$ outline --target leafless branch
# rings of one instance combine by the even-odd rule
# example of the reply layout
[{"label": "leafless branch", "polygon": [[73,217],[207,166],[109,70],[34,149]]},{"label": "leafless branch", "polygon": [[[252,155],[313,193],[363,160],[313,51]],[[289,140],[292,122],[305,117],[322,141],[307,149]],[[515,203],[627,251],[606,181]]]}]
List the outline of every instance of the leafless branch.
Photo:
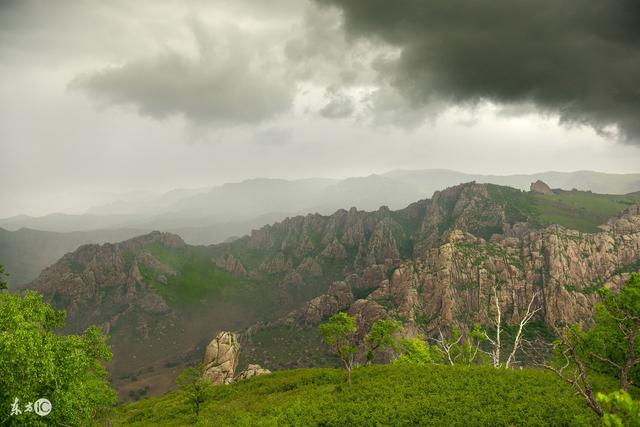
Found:
[{"label": "leafless branch", "polygon": [[525,314],[520,322],[519,326],[518,331],[514,340],[513,348],[505,364],[508,369],[515,361],[515,357],[521,343],[522,335],[524,328],[527,324],[535,315],[541,308],[532,309],[533,304],[537,296],[537,293],[534,293],[529,303]]},{"label": "leafless branch", "polygon": [[[541,364],[542,367],[556,374],[559,378],[573,387],[577,394],[583,398],[586,402],[599,416],[603,416],[604,412],[595,397],[594,392],[587,375],[587,368],[578,355],[575,340],[580,339],[576,336],[569,336],[574,333],[569,329],[566,329],[558,334],[562,350],[561,354],[564,359],[564,363],[562,367],[558,368],[545,362]],[[575,367],[572,371],[568,371],[571,366]]]},{"label": "leafless branch", "polygon": [[439,350],[444,354],[451,365],[455,365],[455,361],[460,355],[452,356],[452,349],[457,345],[458,345],[462,338],[462,335],[458,336],[458,338],[454,341],[447,341],[444,336],[441,330],[439,328],[439,338],[435,339],[434,340]]}]

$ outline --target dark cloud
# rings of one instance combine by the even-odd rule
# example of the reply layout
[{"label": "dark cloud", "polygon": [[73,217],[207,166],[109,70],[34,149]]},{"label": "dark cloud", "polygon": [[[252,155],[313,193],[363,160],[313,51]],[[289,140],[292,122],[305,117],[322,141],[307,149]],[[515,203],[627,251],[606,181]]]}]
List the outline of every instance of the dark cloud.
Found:
[{"label": "dark cloud", "polygon": [[431,103],[472,104],[483,101],[520,105],[530,103],[543,113],[558,114],[563,122],[587,124],[600,131],[616,125],[621,138],[630,142],[640,142],[640,1],[633,0],[315,0],[319,3],[338,6],[343,12],[346,30],[350,35],[384,42],[398,48],[401,54],[380,71],[388,82],[399,92],[410,107],[420,108]]},{"label": "dark cloud", "polygon": [[105,105],[132,105],[142,114],[160,119],[175,115],[183,115],[190,121],[201,124],[213,123],[230,125],[261,122],[287,110],[291,107],[296,86],[287,84],[284,72],[266,47],[237,28],[229,27],[224,30],[224,39],[217,39],[198,21],[192,21],[192,28],[197,44],[197,54],[194,58],[185,53],[171,50],[149,58],[133,60],[118,67],[111,67],[77,77],[69,86],[82,90]]}]

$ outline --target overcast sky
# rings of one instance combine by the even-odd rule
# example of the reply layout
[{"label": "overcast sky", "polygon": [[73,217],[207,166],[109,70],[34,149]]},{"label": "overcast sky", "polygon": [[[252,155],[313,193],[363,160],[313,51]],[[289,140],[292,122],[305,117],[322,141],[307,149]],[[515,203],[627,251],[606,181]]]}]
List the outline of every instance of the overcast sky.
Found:
[{"label": "overcast sky", "polygon": [[122,192],[208,186],[255,177],[343,177],[379,173],[394,169],[449,168],[466,172],[503,174],[586,169],[610,172],[640,172],[640,3],[636,0],[475,0],[225,0],[203,1],[0,0],[0,217],[21,213],[78,212]]}]

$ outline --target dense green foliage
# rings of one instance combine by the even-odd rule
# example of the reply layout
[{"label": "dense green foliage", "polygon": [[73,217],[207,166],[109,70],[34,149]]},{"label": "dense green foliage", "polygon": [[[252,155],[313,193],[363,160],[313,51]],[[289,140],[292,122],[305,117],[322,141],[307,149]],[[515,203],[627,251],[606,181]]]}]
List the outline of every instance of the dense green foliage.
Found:
[{"label": "dense green foliage", "polygon": [[410,339],[404,338],[400,342],[400,346],[401,354],[392,363],[407,363],[422,366],[435,363],[444,363],[444,355],[438,350],[436,346],[430,346],[423,340],[419,338]]},{"label": "dense green foliage", "polygon": [[598,393],[597,400],[603,408],[605,412],[603,419],[603,424],[607,427],[636,427],[640,426],[640,402],[633,400],[630,394],[623,390],[619,390],[608,394]]},{"label": "dense green foliage", "polygon": [[[349,387],[344,381],[344,373],[334,369],[308,369],[283,371],[242,381],[228,386],[214,386],[211,397],[202,405],[198,425],[278,426],[327,425],[339,426],[412,425],[504,426],[511,425],[559,426],[577,423],[592,425],[597,422],[595,416],[570,388],[548,372],[533,369],[509,370],[480,367],[399,364],[395,365],[375,365],[355,369],[353,376],[353,384]],[[192,421],[192,412],[185,397],[180,393],[172,393],[158,398],[150,398],[122,407],[114,425],[156,426],[161,425],[181,426]]]},{"label": "dense green foliage", "polygon": [[372,326],[369,332],[365,338],[366,354],[367,362],[370,363],[375,359],[376,353],[387,349],[398,350],[397,338],[394,336],[401,328],[401,323],[394,320],[382,319],[375,322]]},{"label": "dense green foliage", "polygon": [[[94,327],[88,328],[82,336],[56,334],[55,330],[63,326],[65,315],[64,311],[57,311],[42,301],[42,295],[29,291],[23,297],[14,294],[0,293],[0,422],[3,426],[18,425],[62,425],[83,426],[94,425],[115,403],[116,397],[106,381],[107,373],[103,365],[112,357],[101,331]],[[24,405],[29,402],[34,402],[41,398],[46,398],[53,404],[51,413],[42,418],[32,412],[26,412]],[[11,407],[17,398],[23,413],[10,416]]]},{"label": "dense green foliage", "polygon": [[[611,390],[610,385],[604,388],[594,383],[599,375],[618,381],[619,388],[626,392],[632,391],[632,384],[637,383],[638,347],[638,336],[640,332],[640,273],[634,273],[622,288],[618,292],[603,288],[598,291],[601,297],[601,302],[597,303],[595,321],[589,329],[585,330],[578,324],[570,325],[559,331],[553,345],[555,354],[551,361],[544,363],[545,367],[570,384],[596,414],[604,417],[606,409],[601,406],[597,391]],[[604,399],[607,404],[612,403]]]},{"label": "dense green foliage", "polygon": [[590,365],[619,379],[621,388],[627,390],[634,379],[638,381],[638,374],[637,365],[640,348],[640,274],[634,273],[618,293],[605,288],[600,290],[601,302],[596,305],[595,325],[585,335],[585,344],[587,348],[587,355]]}]

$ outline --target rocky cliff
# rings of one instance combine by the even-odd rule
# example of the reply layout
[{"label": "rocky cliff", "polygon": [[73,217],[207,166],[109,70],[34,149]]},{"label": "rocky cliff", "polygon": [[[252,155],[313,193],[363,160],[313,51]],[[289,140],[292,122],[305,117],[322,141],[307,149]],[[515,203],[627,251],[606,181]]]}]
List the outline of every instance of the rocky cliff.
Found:
[{"label": "rocky cliff", "polygon": [[67,254],[53,266],[46,268],[29,287],[36,289],[43,293],[58,306],[63,307],[67,310],[67,320],[73,329],[79,330],[93,324],[101,325],[108,334],[112,323],[122,316],[133,310],[139,310],[150,313],[165,313],[170,310],[166,303],[147,283],[141,273],[141,269],[154,269],[164,278],[176,274],[175,270],[159,261],[143,249],[146,245],[157,243],[172,248],[181,248],[186,245],[177,235],[155,232],[148,235],[126,241],[118,244],[84,245],[72,253]]},{"label": "rocky cliff", "polygon": [[541,308],[537,320],[542,327],[570,323],[588,323],[592,317],[597,288],[604,286],[615,288],[624,283],[630,271],[640,268],[640,210],[638,205],[632,205],[600,226],[597,233],[585,233],[557,225],[543,226],[539,213],[521,195],[503,188],[474,184],[467,184],[436,193],[431,201],[425,204],[424,216],[412,239],[414,246],[411,259],[395,260],[387,257],[383,263],[370,263],[361,271],[346,275],[342,280],[334,281],[327,292],[308,301],[276,321],[260,327],[267,330],[281,326],[311,328],[338,311],[346,311],[358,319],[360,333],[364,334],[375,321],[382,318],[394,318],[402,321],[405,334],[432,334],[455,327],[464,330],[476,323],[491,327],[494,316],[492,299],[495,287],[505,321],[510,325],[519,321],[532,297],[536,294],[535,306]]},{"label": "rocky cliff", "polygon": [[[517,323],[533,296],[537,293],[536,306],[541,308],[540,319],[548,325],[588,322],[592,316],[596,290],[603,286],[617,288],[625,281],[640,259],[640,207],[634,206],[602,226],[599,233],[583,233],[556,225],[533,231],[525,223],[517,223],[510,227],[504,226],[505,234],[494,234],[489,241],[457,228],[449,232],[445,242],[428,249],[414,259],[400,263],[389,277],[385,277],[386,265],[370,266],[364,274],[348,276],[344,281],[334,282],[327,293],[311,300],[273,324],[312,325],[339,311],[346,311],[357,317],[365,330],[377,319],[390,317],[402,320],[407,333],[424,332],[428,334],[440,329],[460,328],[464,330],[475,323],[490,325],[493,319],[492,302],[495,287],[503,311],[507,316],[507,323]],[[357,298],[356,294],[363,289],[373,289],[365,298]]]}]

